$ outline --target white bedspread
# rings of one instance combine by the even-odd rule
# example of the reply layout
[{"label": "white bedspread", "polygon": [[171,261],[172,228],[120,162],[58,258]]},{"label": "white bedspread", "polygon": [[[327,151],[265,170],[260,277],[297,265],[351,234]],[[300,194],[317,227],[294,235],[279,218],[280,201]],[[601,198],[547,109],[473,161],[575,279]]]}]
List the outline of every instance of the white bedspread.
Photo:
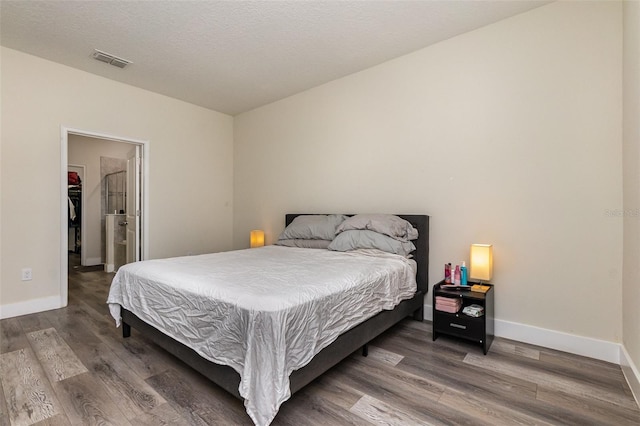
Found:
[{"label": "white bedspread", "polygon": [[230,366],[240,374],[239,394],[244,398],[247,412],[257,426],[267,425],[273,420],[281,404],[290,397],[289,375],[309,362],[317,353],[335,340],[340,334],[385,309],[392,309],[402,300],[412,297],[416,290],[416,263],[400,256],[374,251],[364,251],[345,253],[325,250],[267,246],[266,247],[204,255],[146,261],[125,265],[119,269],[112,283],[108,299],[111,314],[120,326],[120,305],[159,330],[193,349],[203,357],[216,363]]}]

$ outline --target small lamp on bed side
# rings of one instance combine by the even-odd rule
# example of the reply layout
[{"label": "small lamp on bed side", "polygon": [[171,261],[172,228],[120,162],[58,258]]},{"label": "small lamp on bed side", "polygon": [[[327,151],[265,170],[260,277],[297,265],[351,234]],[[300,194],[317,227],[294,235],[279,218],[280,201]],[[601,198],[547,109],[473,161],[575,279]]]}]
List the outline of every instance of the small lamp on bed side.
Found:
[{"label": "small lamp on bed side", "polygon": [[250,234],[250,247],[253,248],[260,247],[264,246],[264,231],[260,230],[252,230]]},{"label": "small lamp on bed side", "polygon": [[493,266],[492,249],[492,245],[484,244],[472,244],[470,252],[470,272],[469,276],[471,280],[486,281],[490,281],[492,277]]}]

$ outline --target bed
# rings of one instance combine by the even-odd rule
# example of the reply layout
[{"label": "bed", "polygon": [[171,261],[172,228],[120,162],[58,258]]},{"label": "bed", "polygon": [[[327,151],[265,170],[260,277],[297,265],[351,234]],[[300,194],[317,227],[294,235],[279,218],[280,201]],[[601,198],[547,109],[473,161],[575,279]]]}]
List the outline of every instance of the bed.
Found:
[{"label": "bed", "polygon": [[[368,342],[407,316],[422,321],[424,298],[427,292],[429,238],[429,217],[424,215],[397,215],[412,224],[418,233],[412,262],[405,260],[400,256],[377,253],[339,253],[328,250],[305,250],[274,246],[203,256],[143,262],[126,268],[126,272],[113,279],[118,297],[108,297],[114,318],[121,316],[124,337],[130,337],[132,327],[238,398],[244,399],[248,414],[257,425],[268,425],[277,413],[279,406],[294,393],[356,350],[362,348],[365,355]],[[192,292],[204,287],[198,280],[208,278],[213,272],[206,268],[227,269],[226,275],[245,274],[242,265],[249,263],[258,267],[266,257],[273,257],[264,270],[282,271],[282,277],[268,278],[283,283],[278,298],[267,293],[261,295],[259,312],[253,300],[229,285],[231,293],[226,293],[223,285],[201,300],[194,297]],[[365,287],[348,289],[350,296],[336,296],[333,287],[341,288],[341,277],[331,275],[338,265],[344,270],[338,274],[355,275],[380,265],[391,265],[398,282],[391,295],[371,296],[383,293],[379,290],[368,292]],[[304,311],[316,319],[333,310],[327,307],[342,304],[343,300],[354,305],[343,312],[357,311],[366,321],[328,316],[320,322],[296,319],[299,311]],[[188,296],[170,294],[169,303],[148,309],[141,305],[151,304],[165,284],[154,281],[155,277],[166,282],[179,282]],[[315,349],[300,349],[311,345],[297,338],[289,340],[289,328],[308,327],[309,323],[316,324],[313,328],[318,344]],[[215,340],[218,327],[235,336],[238,329],[252,329],[251,339],[242,341],[238,338],[239,348],[224,345],[227,341]],[[306,303],[303,287],[311,293],[320,293],[322,308]],[[287,320],[285,332],[270,324],[275,316]],[[124,296],[117,291],[124,284],[140,294]],[[368,308],[369,299],[380,298],[384,308]],[[255,347],[263,340],[276,347],[274,356],[263,356],[272,352],[268,347]],[[410,289],[403,284],[414,278],[403,275],[409,270],[415,274],[415,282]],[[287,214],[284,225],[290,225],[299,214]],[[275,343],[286,339],[288,344],[280,351]],[[291,284],[306,273],[303,285]],[[314,285],[323,275],[326,288]],[[200,335],[202,329],[209,329],[212,337]],[[210,327],[215,317],[222,325]],[[249,370],[244,367],[253,364],[257,365]],[[346,277],[345,281],[352,282],[354,277]],[[270,372],[272,367],[278,370],[278,374]],[[322,263],[316,267],[316,257]],[[381,286],[390,287],[386,280]],[[411,264],[410,270],[402,263]]]}]

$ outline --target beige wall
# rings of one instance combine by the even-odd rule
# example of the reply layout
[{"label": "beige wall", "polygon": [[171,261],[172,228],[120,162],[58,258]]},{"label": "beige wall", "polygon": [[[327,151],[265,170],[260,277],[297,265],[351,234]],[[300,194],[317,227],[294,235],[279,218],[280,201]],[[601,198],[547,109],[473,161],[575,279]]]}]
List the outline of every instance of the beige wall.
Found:
[{"label": "beige wall", "polygon": [[624,83],[623,89],[624,95],[624,141],[623,146],[624,164],[624,239],[623,284],[622,288],[623,298],[623,339],[624,345],[637,369],[640,368],[640,302],[640,3],[636,1],[629,1],[624,4]]},{"label": "beige wall", "polygon": [[[10,49],[1,48],[1,127],[2,153],[1,164],[2,222],[0,303],[6,312],[28,305],[35,299],[54,299],[60,295],[61,257],[60,237],[61,209],[60,202],[61,154],[60,125],[83,130],[149,141],[149,255],[153,258],[226,250],[232,247],[232,217],[233,118],[229,116],[73,69]],[[33,267],[33,280],[25,283],[19,280],[22,267]]]},{"label": "beige wall", "polygon": [[285,212],[365,212],[422,213],[431,215],[430,285],[442,278],[442,264],[467,259],[470,243],[493,243],[495,252],[496,315],[499,319],[614,342],[622,341],[622,221],[616,215],[622,208],[621,105],[622,47],[621,4],[614,2],[557,2],[480,29],[235,117],[234,123],[235,151],[234,182],[234,248],[248,247],[249,230],[262,227],[271,243],[283,229]]}]

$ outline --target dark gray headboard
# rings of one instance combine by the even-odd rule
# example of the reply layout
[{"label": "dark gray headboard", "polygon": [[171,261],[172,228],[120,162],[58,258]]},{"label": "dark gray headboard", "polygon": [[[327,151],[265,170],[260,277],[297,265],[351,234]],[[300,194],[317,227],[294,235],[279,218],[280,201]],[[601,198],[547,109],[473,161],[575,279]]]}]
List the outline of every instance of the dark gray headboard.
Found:
[{"label": "dark gray headboard", "polygon": [[[417,287],[419,291],[423,291],[426,295],[428,291],[429,252],[429,216],[425,215],[408,215],[399,214],[396,215],[408,221],[419,231],[419,238],[413,242],[416,247],[416,251],[412,254],[417,263],[418,272],[417,273]],[[285,226],[289,225],[295,217],[304,214],[285,214]],[[352,214],[347,215],[352,217]]]}]

